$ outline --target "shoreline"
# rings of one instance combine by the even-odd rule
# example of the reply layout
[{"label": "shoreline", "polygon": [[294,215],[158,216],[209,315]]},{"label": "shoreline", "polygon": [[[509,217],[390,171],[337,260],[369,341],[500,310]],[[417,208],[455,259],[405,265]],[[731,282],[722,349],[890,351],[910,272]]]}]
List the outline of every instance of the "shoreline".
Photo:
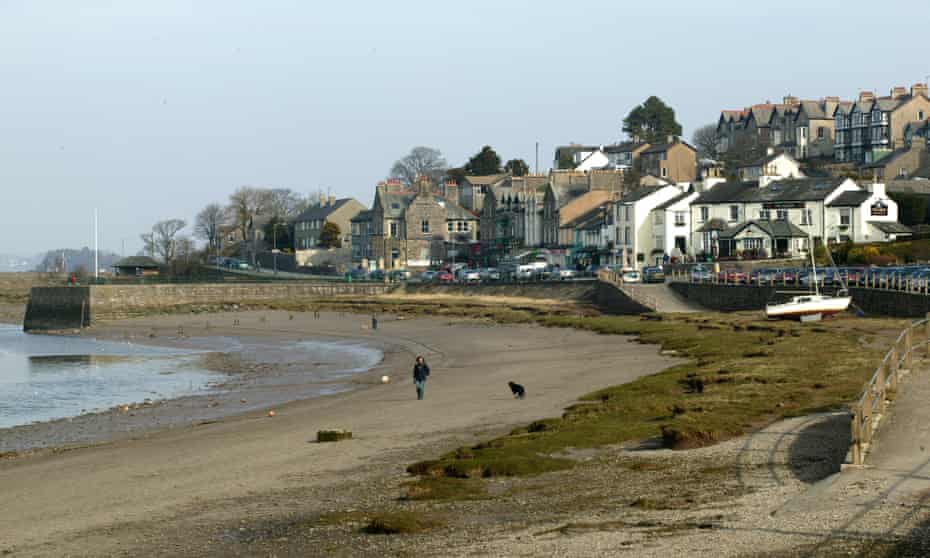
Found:
[{"label": "shoreline", "polygon": [[[273,340],[273,345],[243,358],[240,351],[219,348],[202,353],[203,369],[217,376],[199,393],[168,398],[126,401],[108,408],[90,410],[75,416],[0,428],[0,458],[8,459],[145,437],[163,430],[194,427],[252,413],[261,413],[291,403],[329,397],[369,387],[380,382],[381,371],[398,357],[397,348],[389,344],[365,342],[353,337],[313,336],[312,341],[330,344],[347,342],[367,350],[377,350],[380,354],[379,360],[363,370],[347,369],[341,364],[316,361],[316,356],[309,352],[296,362],[275,362],[275,352],[286,349],[287,340],[280,335],[264,335],[251,331],[247,336],[236,336],[240,341],[251,342]],[[71,334],[49,333],[117,342],[125,341],[159,348],[198,349],[239,332],[232,329],[216,328],[187,337],[155,336],[151,333],[127,333],[127,325],[109,324]]]},{"label": "shoreline", "polygon": [[[633,338],[529,325],[502,326],[478,320],[435,318],[406,319],[381,317],[378,331],[367,330],[369,316],[335,312],[313,321],[311,312],[251,311],[220,314],[170,315],[134,319],[94,328],[84,334],[97,336],[154,333],[159,337],[175,335],[180,326],[192,332],[210,322],[212,331],[230,330],[244,335],[289,338],[329,336],[394,346],[383,365],[357,377],[362,389],[277,406],[275,418],[255,410],[189,427],[162,429],[135,438],[0,461],[0,491],[22,505],[0,511],[0,519],[9,534],[4,544],[26,554],[41,556],[111,554],[132,546],[142,532],[176,529],[177,522],[214,525],[237,520],[251,513],[241,505],[319,490],[326,492],[345,483],[362,483],[388,471],[391,478],[406,476],[403,471],[411,461],[432,457],[436,450],[561,413],[585,393],[659,372],[680,360],[659,354],[658,347],[633,342]],[[415,354],[424,354],[433,371],[423,401],[416,400],[408,369]],[[353,432],[353,440],[332,444],[315,443],[317,430],[342,428]],[[514,400],[506,384],[511,379],[525,385],[528,394],[525,400]],[[384,372],[392,377],[390,384],[371,383]]]}]

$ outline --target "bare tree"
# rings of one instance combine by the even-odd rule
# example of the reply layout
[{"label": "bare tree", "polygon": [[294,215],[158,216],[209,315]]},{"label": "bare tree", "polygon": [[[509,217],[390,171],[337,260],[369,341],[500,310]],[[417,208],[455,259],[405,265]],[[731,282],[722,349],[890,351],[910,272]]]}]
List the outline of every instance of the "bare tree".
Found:
[{"label": "bare tree", "polygon": [[423,146],[413,147],[409,154],[395,162],[390,173],[391,178],[395,178],[410,186],[414,184],[418,176],[427,176],[432,182],[438,182],[449,166],[439,150]]},{"label": "bare tree", "polygon": [[269,197],[260,189],[247,186],[243,186],[236,190],[230,197],[230,211],[241,234],[241,239],[246,239],[248,235],[248,229],[251,222],[254,217],[265,212]]},{"label": "bare tree", "polygon": [[263,205],[269,215],[286,220],[296,217],[299,212],[306,207],[304,198],[298,193],[286,188],[274,188],[261,191],[261,195],[264,199]]},{"label": "bare tree", "polygon": [[696,129],[692,136],[692,142],[697,150],[698,158],[711,159],[717,160],[718,156],[718,152],[717,148],[718,140],[717,128],[715,124],[707,124]]},{"label": "bare tree", "polygon": [[226,220],[227,214],[226,210],[219,203],[210,203],[199,212],[196,217],[194,235],[197,237],[207,241],[209,250],[214,251],[218,245],[219,230]]},{"label": "bare tree", "polygon": [[144,233],[140,235],[143,245],[142,254],[150,257],[154,257],[155,253],[155,246],[153,233],[149,232],[150,233]]},{"label": "bare tree", "polygon": [[[151,250],[149,250],[168,264],[174,259],[176,251],[176,237],[179,232],[187,226],[186,221],[179,219],[170,219],[155,223],[149,236],[151,244]],[[147,241],[146,235],[142,235],[144,243]]]}]

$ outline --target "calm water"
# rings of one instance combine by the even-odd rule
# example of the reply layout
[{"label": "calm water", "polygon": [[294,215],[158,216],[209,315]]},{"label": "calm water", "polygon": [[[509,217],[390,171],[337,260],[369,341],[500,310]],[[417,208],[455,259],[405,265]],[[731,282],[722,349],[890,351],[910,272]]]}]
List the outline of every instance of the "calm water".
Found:
[{"label": "calm water", "polygon": [[[225,376],[208,371],[198,366],[203,353],[209,351],[240,352],[245,355],[281,362],[319,360],[321,365],[306,373],[307,381],[338,379],[367,370],[379,363],[383,355],[380,351],[351,343],[308,341],[274,344],[221,337],[193,339],[189,349],[166,348],[122,342],[55,336],[27,335],[17,326],[0,325],[0,428],[75,416],[87,411],[103,410],[120,404],[172,398],[207,393],[213,384],[226,380]],[[321,395],[330,390],[316,391]]]}]

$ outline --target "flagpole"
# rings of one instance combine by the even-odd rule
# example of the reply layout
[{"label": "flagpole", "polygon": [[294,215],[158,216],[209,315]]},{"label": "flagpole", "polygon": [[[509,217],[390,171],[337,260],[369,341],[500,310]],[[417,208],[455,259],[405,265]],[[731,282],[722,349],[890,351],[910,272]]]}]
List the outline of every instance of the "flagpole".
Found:
[{"label": "flagpole", "polygon": [[98,211],[96,207],[94,210],[94,274],[95,280],[99,278],[99,263],[98,259],[99,255],[98,246]]}]

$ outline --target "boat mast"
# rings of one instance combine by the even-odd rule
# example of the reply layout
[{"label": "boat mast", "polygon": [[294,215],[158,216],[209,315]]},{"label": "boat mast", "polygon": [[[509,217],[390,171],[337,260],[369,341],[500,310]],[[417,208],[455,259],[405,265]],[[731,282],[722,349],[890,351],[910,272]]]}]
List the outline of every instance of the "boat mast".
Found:
[{"label": "boat mast", "polygon": [[811,264],[813,273],[813,282],[815,295],[819,296],[819,292],[817,272],[814,254],[814,246],[813,239],[808,232],[809,244],[809,252],[811,260]]}]

